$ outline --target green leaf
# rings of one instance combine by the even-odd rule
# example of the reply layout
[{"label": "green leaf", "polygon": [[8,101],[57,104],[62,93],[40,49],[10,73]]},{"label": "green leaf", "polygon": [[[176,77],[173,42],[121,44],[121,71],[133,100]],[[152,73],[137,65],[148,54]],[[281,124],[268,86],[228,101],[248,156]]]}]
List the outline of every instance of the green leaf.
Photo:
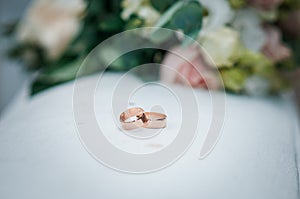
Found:
[{"label": "green leaf", "polygon": [[151,34],[149,36],[150,41],[156,44],[159,44],[164,42],[168,40],[174,35],[172,31],[170,31],[163,29],[158,29]]},{"label": "green leaf", "polygon": [[[183,2],[185,1],[180,1],[176,3],[171,7],[164,13],[156,24],[155,26],[157,27],[161,27],[168,28],[174,30],[182,30],[184,34],[185,34],[194,39],[197,37],[202,26],[202,18],[203,12],[202,7],[200,3],[195,1]],[[189,38],[185,38],[187,39],[183,42],[187,44],[193,41]],[[170,37],[165,37],[165,40],[161,39],[163,41],[164,41]],[[155,32],[151,33],[155,35]]]},{"label": "green leaf", "polygon": [[179,0],[150,0],[151,3],[153,7],[157,10],[162,13],[163,12],[169,8],[170,6],[174,5],[175,2]]},{"label": "green leaf", "polygon": [[[76,78],[81,65],[83,62],[84,58],[78,58],[78,59],[72,62],[66,62],[58,63],[53,67],[45,69],[37,76],[32,85],[31,94],[33,95],[39,92],[59,84],[72,80]],[[84,67],[85,71],[80,71],[80,77],[94,73],[97,71],[101,70],[101,69],[96,62],[96,60],[88,59],[89,63],[84,63],[90,67]]]},{"label": "green leaf", "polygon": [[110,66],[109,68],[113,70],[120,71],[125,71],[130,69],[138,65],[143,61],[145,61],[149,58],[143,56],[142,52],[141,51],[143,50],[137,50],[125,54],[116,59]]},{"label": "green leaf", "polygon": [[104,20],[99,23],[99,27],[101,31],[116,32],[121,31],[123,29],[124,23],[120,17],[118,16],[120,15],[111,15],[104,18]]},{"label": "green leaf", "polygon": [[186,37],[183,42],[182,44],[183,46],[187,46],[195,41],[196,38],[198,37],[200,29],[197,29],[195,30],[189,34],[189,37]]},{"label": "green leaf", "polygon": [[183,30],[184,33],[193,38],[197,37],[202,25],[202,9],[201,5],[197,2],[190,2],[186,4],[176,12],[174,14],[170,22],[170,26],[172,29],[179,30],[177,29]]},{"label": "green leaf", "polygon": [[184,5],[185,5],[185,2],[183,1],[179,1],[176,3],[167,10],[160,18],[154,26],[157,27],[163,27],[167,24],[169,23],[169,22],[172,18],[175,13]]},{"label": "green leaf", "polygon": [[104,1],[94,0],[88,0],[87,3],[88,3],[87,12],[89,16],[87,17],[94,16],[98,16],[104,9]]},{"label": "green leaf", "polygon": [[32,94],[33,95],[41,91],[51,87],[58,84],[68,81],[75,78],[80,65],[77,61],[64,65],[59,65],[55,68],[53,69],[43,70],[37,77],[33,83],[31,92]]}]

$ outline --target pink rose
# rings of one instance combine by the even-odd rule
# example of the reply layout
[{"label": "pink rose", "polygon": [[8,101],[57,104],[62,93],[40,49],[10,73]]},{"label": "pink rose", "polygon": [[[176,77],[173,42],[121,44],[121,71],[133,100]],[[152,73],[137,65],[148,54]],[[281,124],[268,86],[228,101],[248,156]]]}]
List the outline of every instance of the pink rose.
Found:
[{"label": "pink rose", "polygon": [[248,4],[258,9],[265,10],[272,10],[277,8],[283,1],[284,0],[247,0]]},{"label": "pink rose", "polygon": [[276,28],[272,26],[265,26],[264,29],[264,31],[266,35],[266,41],[262,49],[263,54],[273,61],[274,62],[276,62],[281,61],[290,57],[291,55],[291,51],[286,45],[281,42],[281,32]]},{"label": "pink rose", "polygon": [[[167,66],[162,66],[160,70],[160,77],[163,82],[168,83],[178,83],[186,85],[190,85],[197,88],[207,88],[215,90],[220,88],[220,80],[217,71],[212,68],[205,60],[202,54],[197,46],[182,47],[178,46],[170,50],[173,53],[167,53],[162,63],[162,64]],[[172,54],[174,53],[179,55]]]}]

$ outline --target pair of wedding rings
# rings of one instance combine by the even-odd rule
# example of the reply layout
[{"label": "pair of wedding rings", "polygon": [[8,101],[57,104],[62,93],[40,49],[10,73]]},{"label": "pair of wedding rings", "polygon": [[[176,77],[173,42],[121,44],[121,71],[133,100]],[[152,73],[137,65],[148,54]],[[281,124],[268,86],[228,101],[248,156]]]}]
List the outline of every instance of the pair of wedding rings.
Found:
[{"label": "pair of wedding rings", "polygon": [[142,108],[138,107],[134,107],[136,108],[130,108],[120,114],[120,122],[124,130],[130,130],[142,127],[143,128],[157,129],[166,127],[166,120],[167,116],[165,114],[154,112],[145,112]]}]

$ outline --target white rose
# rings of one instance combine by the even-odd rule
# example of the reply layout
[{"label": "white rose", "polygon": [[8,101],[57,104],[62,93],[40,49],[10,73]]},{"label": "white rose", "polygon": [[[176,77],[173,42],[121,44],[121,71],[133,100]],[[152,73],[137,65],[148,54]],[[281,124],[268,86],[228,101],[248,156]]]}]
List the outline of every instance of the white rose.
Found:
[{"label": "white rose", "polygon": [[199,0],[199,1],[209,12],[209,16],[205,17],[202,29],[200,33],[201,34],[205,34],[210,31],[224,26],[225,24],[229,23],[232,19],[234,15],[234,13],[231,7],[230,6],[228,1],[224,0]]},{"label": "white rose", "polygon": [[86,6],[83,0],[34,0],[31,4],[26,13],[24,17],[21,21],[18,27],[17,33],[17,37],[20,42],[25,43],[31,43],[36,44],[40,46],[45,50],[47,58],[51,60],[57,59],[64,51],[75,35],[79,32],[81,23],[80,22],[81,17],[86,7]]},{"label": "white rose", "polygon": [[209,32],[204,35],[200,36],[199,41],[202,46],[207,52],[214,62],[218,67],[228,67],[232,66],[235,59],[239,56],[239,52],[241,47],[240,40],[240,36],[238,32],[231,29],[227,27],[223,27]]}]

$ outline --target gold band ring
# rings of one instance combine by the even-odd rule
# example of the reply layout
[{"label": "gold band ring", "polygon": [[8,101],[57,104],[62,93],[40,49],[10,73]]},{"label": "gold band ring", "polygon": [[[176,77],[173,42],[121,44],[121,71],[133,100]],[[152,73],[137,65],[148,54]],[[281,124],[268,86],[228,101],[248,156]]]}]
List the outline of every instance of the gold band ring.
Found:
[{"label": "gold band ring", "polygon": [[167,116],[165,114],[154,112],[145,112],[144,114],[148,120],[147,124],[146,124],[142,127],[147,128],[156,129],[160,128],[164,128],[166,127],[167,119],[166,120]]},{"label": "gold band ring", "polygon": [[161,128],[165,128],[167,120],[166,121],[167,116],[164,114],[153,112],[145,112],[142,108],[138,107],[134,107],[136,108],[130,108],[120,114],[120,121],[123,129],[126,130],[132,130],[140,127],[147,128],[156,129]]},{"label": "gold band ring", "polygon": [[144,111],[142,108],[136,107],[134,108],[130,108],[120,114],[120,121],[123,129],[128,130],[130,130],[138,128],[144,125],[144,121],[141,119],[141,115],[143,115]]}]

